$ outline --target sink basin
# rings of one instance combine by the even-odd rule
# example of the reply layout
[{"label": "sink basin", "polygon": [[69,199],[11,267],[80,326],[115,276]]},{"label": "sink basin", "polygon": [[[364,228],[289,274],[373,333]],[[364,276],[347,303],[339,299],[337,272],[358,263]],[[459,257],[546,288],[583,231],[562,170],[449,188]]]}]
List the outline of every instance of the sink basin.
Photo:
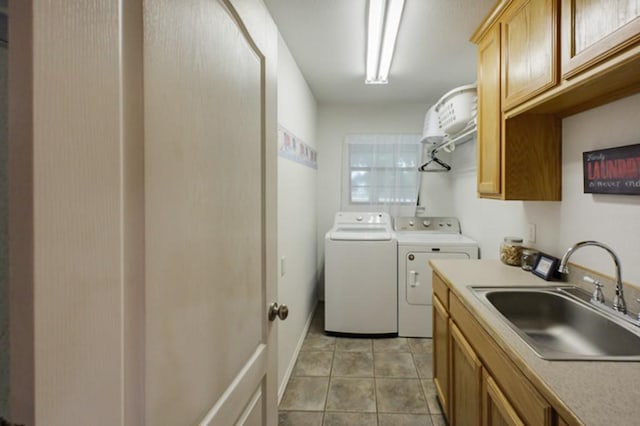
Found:
[{"label": "sink basin", "polygon": [[640,361],[640,328],[617,317],[593,307],[589,301],[575,296],[577,288],[571,292],[558,288],[503,288],[471,287],[475,294],[488,306],[502,316],[510,326],[531,348],[541,358],[551,360],[591,360]]}]

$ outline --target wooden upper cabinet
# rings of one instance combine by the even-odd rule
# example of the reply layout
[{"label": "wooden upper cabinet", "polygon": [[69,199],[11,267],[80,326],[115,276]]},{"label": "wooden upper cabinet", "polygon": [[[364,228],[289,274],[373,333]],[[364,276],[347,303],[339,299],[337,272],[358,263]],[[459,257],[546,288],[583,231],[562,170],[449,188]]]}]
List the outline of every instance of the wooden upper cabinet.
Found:
[{"label": "wooden upper cabinet", "polygon": [[489,196],[498,196],[501,192],[501,130],[502,116],[500,93],[501,80],[500,55],[500,25],[496,24],[479,42],[478,49],[478,135],[478,194]]},{"label": "wooden upper cabinet", "polygon": [[502,88],[503,110],[507,110],[558,84],[557,46],[558,40],[558,7],[557,0],[516,0],[510,5],[502,19],[502,39],[503,59],[502,66],[504,82]]},{"label": "wooden upper cabinet", "polygon": [[618,0],[614,1],[592,0],[562,0],[562,72],[563,78],[570,78],[594,65],[603,61],[640,41],[640,0]]},{"label": "wooden upper cabinet", "polygon": [[[549,58],[549,65],[544,72],[532,55],[522,53],[516,46],[520,46],[529,52],[538,50],[532,47],[540,45],[535,40],[548,38],[556,42],[554,23],[557,15],[549,6],[557,6],[556,0],[536,0],[522,1],[516,0],[504,10],[500,9],[487,25],[481,26],[472,39],[478,46],[478,172],[477,177],[478,193],[480,197],[510,200],[555,201],[561,199],[561,129],[559,119],[552,114],[525,114],[509,119],[505,118],[505,102],[517,103],[538,93],[556,82],[557,64],[555,54],[539,56]],[[534,23],[547,22],[539,16],[548,11],[549,25],[554,28],[553,34],[543,34],[537,29],[530,28]],[[534,79],[534,75],[544,75],[548,71],[547,78]],[[512,80],[505,78],[505,73],[510,73]],[[514,79],[517,74],[521,80]],[[552,83],[544,83],[547,79]],[[511,89],[504,87],[510,85]]]}]

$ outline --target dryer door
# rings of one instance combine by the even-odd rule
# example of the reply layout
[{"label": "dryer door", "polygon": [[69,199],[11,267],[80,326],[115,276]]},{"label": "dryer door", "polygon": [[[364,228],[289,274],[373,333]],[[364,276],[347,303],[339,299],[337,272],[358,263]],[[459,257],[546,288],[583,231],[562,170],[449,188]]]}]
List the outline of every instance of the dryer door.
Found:
[{"label": "dryer door", "polygon": [[470,259],[469,254],[460,252],[449,253],[439,252],[409,252],[405,260],[406,274],[406,302],[411,305],[432,305],[432,270],[428,263],[430,259]]}]

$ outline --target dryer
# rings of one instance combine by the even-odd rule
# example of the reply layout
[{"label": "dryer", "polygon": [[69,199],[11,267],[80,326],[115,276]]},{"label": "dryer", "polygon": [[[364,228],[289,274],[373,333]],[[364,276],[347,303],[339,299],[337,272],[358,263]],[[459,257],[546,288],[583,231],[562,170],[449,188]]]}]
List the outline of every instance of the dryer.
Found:
[{"label": "dryer", "polygon": [[325,235],[325,331],[332,333],[362,334],[375,335],[397,334],[397,245],[390,216],[386,213],[340,212],[336,214],[333,228]]},{"label": "dryer", "polygon": [[395,221],[395,229],[398,242],[398,335],[405,337],[432,337],[432,270],[429,265],[429,259],[478,259],[478,244],[473,240],[460,234],[460,224],[456,218],[446,217],[398,217]]}]

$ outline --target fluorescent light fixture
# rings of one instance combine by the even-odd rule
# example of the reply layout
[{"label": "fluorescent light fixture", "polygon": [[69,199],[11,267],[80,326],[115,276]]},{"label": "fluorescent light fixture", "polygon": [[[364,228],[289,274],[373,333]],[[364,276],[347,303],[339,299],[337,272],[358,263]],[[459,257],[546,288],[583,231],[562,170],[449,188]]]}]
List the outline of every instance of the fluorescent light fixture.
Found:
[{"label": "fluorescent light fixture", "polygon": [[386,84],[388,81],[388,77],[394,51],[396,40],[405,0],[369,0],[369,8],[367,34],[367,44],[366,75],[365,84]]},{"label": "fluorescent light fixture", "polygon": [[379,62],[380,49],[382,40],[383,24],[385,5],[385,0],[369,0],[369,6],[367,34],[366,78],[366,82],[372,82],[376,80]]}]

